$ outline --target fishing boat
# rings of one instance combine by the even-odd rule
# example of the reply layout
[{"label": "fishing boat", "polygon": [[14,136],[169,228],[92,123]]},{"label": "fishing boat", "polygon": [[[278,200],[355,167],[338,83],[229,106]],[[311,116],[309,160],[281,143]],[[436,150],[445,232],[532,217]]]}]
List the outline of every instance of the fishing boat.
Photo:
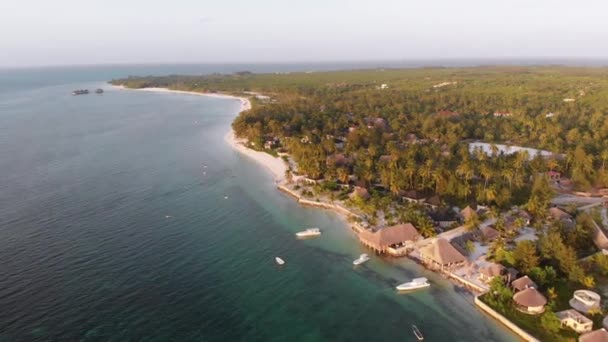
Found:
[{"label": "fishing boat", "polygon": [[422,334],[416,325],[412,325],[412,329],[414,334],[418,340],[419,341],[423,341],[424,339],[423,335]]},{"label": "fishing boat", "polygon": [[359,265],[364,263],[371,259],[370,258],[367,254],[361,254],[357,259],[353,261],[353,265]]},{"label": "fishing boat", "polygon": [[77,89],[79,90],[74,90],[72,93],[72,95],[80,95],[89,94],[89,90],[87,89]]},{"label": "fishing boat", "polygon": [[296,232],[296,236],[301,238],[306,237],[310,237],[317,236],[321,235],[321,232],[319,228],[309,228],[305,230],[297,233]]},{"label": "fishing boat", "polygon": [[279,257],[275,257],[275,260],[278,265],[284,265],[285,263],[285,261]]},{"label": "fishing boat", "polygon": [[408,291],[428,287],[430,286],[430,283],[428,283],[428,279],[424,277],[419,277],[421,278],[415,278],[413,279],[409,282],[404,283],[397,286],[396,289],[400,291]]}]

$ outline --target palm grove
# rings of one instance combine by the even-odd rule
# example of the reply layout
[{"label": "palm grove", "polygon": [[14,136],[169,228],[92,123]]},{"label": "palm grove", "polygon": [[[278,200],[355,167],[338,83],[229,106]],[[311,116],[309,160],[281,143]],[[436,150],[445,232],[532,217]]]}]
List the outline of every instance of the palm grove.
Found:
[{"label": "palm grove", "polygon": [[[570,179],[574,190],[585,191],[608,187],[608,68],[528,67],[481,67],[477,68],[339,71],[314,73],[267,74],[237,73],[232,75],[135,77],[112,81],[133,88],[156,87],[205,92],[223,92],[252,97],[253,109],[240,113],[232,125],[238,136],[249,140],[251,147],[273,153],[288,152],[298,164],[298,172],[321,183],[321,190],[340,193],[344,199],[346,185],[355,184],[371,191],[371,199],[356,203],[372,220],[379,210],[388,215],[391,207],[396,220],[414,223],[423,236],[431,236],[436,232],[427,210],[402,204],[401,197],[414,190],[426,197],[438,195],[444,208],[480,203],[489,206],[497,219],[495,226],[501,237],[490,245],[488,257],[496,262],[515,267],[532,278],[550,298],[550,305],[539,323],[512,310],[510,290],[501,282],[495,282],[485,301],[518,323],[546,338],[560,340],[559,325],[552,311],[565,308],[572,290],[579,286],[595,287],[596,277],[608,275],[608,257],[599,254],[581,263],[580,259],[596,252],[591,240],[593,221],[601,222],[596,213],[578,214],[573,225],[548,219],[548,208],[557,188],[547,176],[547,171],[555,171]],[[514,241],[514,231],[508,228],[502,213],[516,204],[531,213],[538,237],[537,241]],[[518,145],[552,151],[553,157],[543,157],[526,153],[502,154],[495,144]],[[490,153],[468,148],[471,141],[483,141],[491,144]],[[473,228],[480,222],[475,216],[468,224]],[[514,226],[521,228],[525,223],[515,220]]]},{"label": "palm grove", "polygon": [[[608,69],[495,67],[493,68],[377,70],[312,73],[270,74],[239,73],[232,75],[144,77],[133,77],[113,82],[135,88],[152,86],[194,91],[243,93],[255,91],[270,96],[272,101],[254,101],[253,109],[240,114],[233,124],[235,132],[260,147],[270,138],[277,138],[298,164],[300,172],[311,178],[346,183],[353,174],[360,184],[370,188],[375,185],[395,196],[405,190],[416,190],[426,194],[439,194],[446,203],[459,204],[477,202],[502,208],[525,204],[534,215],[544,213],[550,196],[549,183],[541,176],[548,170],[554,170],[570,176],[578,190],[607,186],[608,138]],[[553,159],[519,153],[508,155],[469,150],[468,142],[474,140],[534,147],[557,153]],[[493,113],[509,113],[504,116]]]}]

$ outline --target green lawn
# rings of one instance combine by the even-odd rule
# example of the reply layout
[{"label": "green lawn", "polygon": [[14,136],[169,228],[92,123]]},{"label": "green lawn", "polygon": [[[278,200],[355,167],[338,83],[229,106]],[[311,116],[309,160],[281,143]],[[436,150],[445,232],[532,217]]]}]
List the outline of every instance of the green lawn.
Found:
[{"label": "green lawn", "polygon": [[488,295],[484,293],[479,299],[518,326],[535,337],[542,341],[552,341],[559,342],[576,341],[578,335],[569,329],[561,329],[558,334],[554,334],[547,331],[541,326],[540,320],[540,316],[530,315],[521,312],[515,309],[514,306],[509,305],[504,308],[498,307],[493,305],[483,298]]}]

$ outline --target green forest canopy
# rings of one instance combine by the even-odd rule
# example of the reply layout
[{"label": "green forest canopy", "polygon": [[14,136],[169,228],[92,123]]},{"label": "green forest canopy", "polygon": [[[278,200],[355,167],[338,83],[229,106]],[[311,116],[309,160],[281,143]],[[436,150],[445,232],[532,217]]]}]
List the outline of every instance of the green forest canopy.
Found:
[{"label": "green forest canopy", "polygon": [[[179,90],[241,94],[254,92],[269,96],[271,101],[253,98],[253,109],[240,114],[232,124],[238,136],[247,138],[259,147],[269,139],[278,138],[283,148],[292,154],[302,172],[313,178],[322,178],[345,182],[351,173],[368,186],[378,184],[395,194],[412,189],[427,193],[436,193],[456,201],[476,201],[505,207],[547,196],[531,196],[531,178],[550,170],[558,171],[572,178],[576,189],[585,190],[608,186],[608,174],[605,169],[608,156],[608,68],[540,67],[502,67],[393,69],[322,72],[267,74],[238,73],[231,75],[136,77],[111,81],[131,88],[164,87]],[[549,150],[564,157],[554,158],[529,158],[523,154],[487,156],[479,152],[469,153],[467,142],[474,140],[510,144]],[[546,203],[532,203],[543,209]]]}]

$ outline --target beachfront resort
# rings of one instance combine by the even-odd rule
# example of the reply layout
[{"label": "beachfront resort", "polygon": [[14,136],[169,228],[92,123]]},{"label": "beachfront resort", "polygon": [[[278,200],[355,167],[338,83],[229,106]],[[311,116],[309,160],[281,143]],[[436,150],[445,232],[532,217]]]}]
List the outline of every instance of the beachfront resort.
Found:
[{"label": "beachfront resort", "polygon": [[343,215],[367,253],[386,258],[410,258],[474,293],[473,302],[482,310],[529,341],[597,340],[606,334],[605,296],[608,292],[608,128],[602,115],[606,108],[604,101],[608,84],[597,70],[541,67],[520,69],[478,68],[399,70],[371,70],[317,73],[223,75],[211,77],[186,76],[130,78],[113,82],[133,88],[166,87],[182,91],[224,93],[248,98],[252,106],[233,121],[233,133],[228,140],[240,151],[253,156],[273,172],[278,188],[303,204],[329,209]]}]

